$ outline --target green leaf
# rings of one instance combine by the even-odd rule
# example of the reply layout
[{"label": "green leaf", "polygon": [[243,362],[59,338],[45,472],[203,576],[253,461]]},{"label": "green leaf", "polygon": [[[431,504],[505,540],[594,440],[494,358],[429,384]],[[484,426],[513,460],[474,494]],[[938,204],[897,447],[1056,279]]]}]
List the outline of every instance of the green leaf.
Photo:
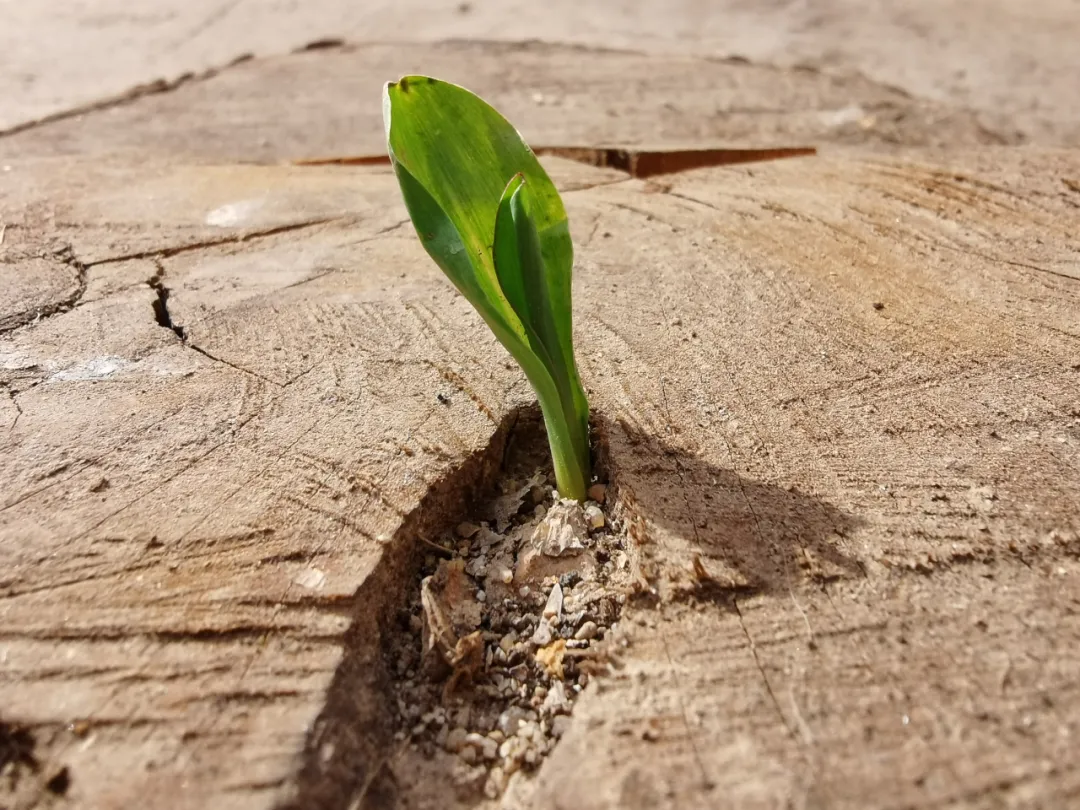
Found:
[{"label": "green leaf", "polygon": [[582,500],[589,473],[588,406],[574,360],[572,337],[571,286],[573,252],[565,210],[553,183],[513,126],[488,104],[461,87],[427,77],[409,76],[387,85],[384,106],[389,152],[412,220],[424,247],[460,291],[470,301],[525,372],[537,394],[547,425],[560,493]]}]

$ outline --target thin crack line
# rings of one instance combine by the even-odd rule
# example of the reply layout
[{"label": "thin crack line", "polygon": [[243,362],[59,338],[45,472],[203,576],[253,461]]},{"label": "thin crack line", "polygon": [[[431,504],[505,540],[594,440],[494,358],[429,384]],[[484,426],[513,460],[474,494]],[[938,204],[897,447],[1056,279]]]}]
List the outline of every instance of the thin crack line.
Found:
[{"label": "thin crack line", "polygon": [[778,700],[763,666],[757,652],[756,645],[747,628],[737,597],[732,597],[732,604],[737,615],[742,629],[749,646],[751,654],[776,712],[782,724],[792,738],[797,742],[802,742],[799,736],[789,723],[781,708]]},{"label": "thin crack line", "polygon": [[346,220],[348,217],[324,217],[297,223],[293,223],[277,226],[263,230],[230,235],[217,240],[211,240],[165,248],[143,251],[100,259],[86,264],[86,268],[138,259],[167,258],[189,252],[230,244],[237,244],[261,239],[267,237]]}]

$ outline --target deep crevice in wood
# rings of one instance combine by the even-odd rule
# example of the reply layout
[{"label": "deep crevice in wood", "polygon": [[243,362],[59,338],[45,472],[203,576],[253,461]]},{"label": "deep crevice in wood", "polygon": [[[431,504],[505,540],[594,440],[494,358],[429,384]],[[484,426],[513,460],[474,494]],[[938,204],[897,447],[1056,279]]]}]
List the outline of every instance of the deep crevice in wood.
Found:
[{"label": "deep crevice in wood", "polygon": [[151,304],[157,324],[174,332],[180,340],[186,342],[186,334],[183,325],[174,323],[168,308],[168,302],[171,290],[163,283],[164,270],[161,265],[157,263],[157,273],[147,281],[147,285],[156,292],[156,297]]},{"label": "deep crevice in wood", "polygon": [[[764,162],[795,157],[816,156],[816,147],[736,148],[650,150],[627,148],[572,146],[539,146],[532,149],[537,156],[553,156],[600,168],[609,168],[625,172],[632,177],[642,179],[664,174],[674,174],[695,169],[755,162]],[[391,165],[388,155],[362,155],[304,159],[293,161],[294,166],[380,166]]]},{"label": "deep crevice in wood", "polygon": [[293,796],[280,805],[278,810],[342,810],[348,807],[393,807],[397,790],[387,765],[394,744],[393,735],[398,725],[389,702],[391,680],[384,661],[384,630],[392,626],[391,617],[407,599],[422,560],[417,536],[429,536],[465,517],[470,507],[492,488],[502,468],[504,452],[518,415],[516,409],[503,418],[487,446],[469,456],[430,489],[417,507],[411,511],[387,545],[381,560],[354,596],[353,623],[345,635],[343,656],[328,690],[326,704],[309,733]]},{"label": "deep crevice in wood", "polygon": [[[302,766],[293,795],[278,810],[362,808],[368,810],[398,806],[405,791],[392,764],[400,744],[393,736],[413,724],[397,714],[394,684],[399,677],[390,668],[401,610],[409,603],[419,585],[424,557],[433,551],[423,539],[438,536],[470,515],[494,492],[496,483],[521,459],[548,453],[539,409],[534,405],[512,409],[502,417],[486,449],[473,454],[435,485],[406,519],[388,544],[382,559],[354,597],[353,609],[354,623],[346,633],[344,657],[336,672],[325,705],[308,738]],[[619,490],[608,474],[607,434],[602,418],[592,419],[594,468],[599,480],[608,480],[608,500]],[[449,772],[445,784],[432,785],[431,790],[454,792]],[[637,573],[636,550],[628,546],[630,570]],[[459,796],[461,807],[471,802]],[[446,806],[459,805],[448,797]]]}]

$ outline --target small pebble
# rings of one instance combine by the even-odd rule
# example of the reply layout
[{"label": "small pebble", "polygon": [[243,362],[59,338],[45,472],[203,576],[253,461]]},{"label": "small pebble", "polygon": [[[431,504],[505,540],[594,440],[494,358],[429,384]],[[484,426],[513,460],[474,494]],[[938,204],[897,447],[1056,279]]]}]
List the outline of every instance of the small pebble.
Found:
[{"label": "small pebble", "polygon": [[537,728],[536,722],[531,721],[523,721],[519,726],[516,735],[518,737],[527,740],[532,738]]},{"label": "small pebble", "polygon": [[505,635],[500,639],[499,646],[505,653],[509,653],[510,651],[518,641],[518,636],[516,632],[512,631]]},{"label": "small pebble", "polygon": [[465,746],[458,752],[458,756],[466,763],[471,765],[475,763],[478,757],[478,753],[476,749],[471,746]]},{"label": "small pebble", "polygon": [[479,590],[476,594],[476,600],[481,603],[487,602],[486,601],[487,596],[485,591]]},{"label": "small pebble", "polygon": [[605,484],[597,483],[590,486],[587,492],[587,495],[589,499],[601,504],[605,502],[607,486]]},{"label": "small pebble", "polygon": [[519,664],[509,671],[511,676],[515,679],[521,682],[525,682],[528,678],[529,673],[528,668],[525,664]]},{"label": "small pebble", "polygon": [[589,640],[596,637],[598,630],[598,625],[592,621],[585,621],[574,634],[574,638],[578,640]]},{"label": "small pebble", "polygon": [[601,509],[597,506],[593,505],[589,505],[585,510],[585,517],[587,522],[591,529],[599,529],[604,527],[605,523],[605,517]]},{"label": "small pebble", "polygon": [[539,646],[544,647],[551,643],[553,636],[552,628],[548,621],[545,619],[540,621],[535,631],[530,639],[530,642]]},{"label": "small pebble", "polygon": [[479,751],[485,760],[491,760],[495,759],[498,753],[499,744],[494,740],[474,732],[467,735],[465,739],[466,745],[470,746]]},{"label": "small pebble", "polygon": [[[561,618],[563,605],[563,591],[560,584],[556,582],[549,595],[547,602],[543,611],[543,617],[550,620]],[[552,622],[554,625],[558,622]]]},{"label": "small pebble", "polygon": [[524,720],[526,716],[524,710],[518,707],[512,707],[501,713],[497,722],[498,729],[508,738],[515,735],[520,725]]},{"label": "small pebble", "polygon": [[512,583],[513,579],[513,571],[507,568],[501,571],[499,575],[500,578],[503,583],[508,585]]},{"label": "small pebble", "polygon": [[456,753],[462,750],[466,743],[466,738],[468,733],[465,728],[459,727],[455,727],[447,735],[444,747],[449,752]]}]

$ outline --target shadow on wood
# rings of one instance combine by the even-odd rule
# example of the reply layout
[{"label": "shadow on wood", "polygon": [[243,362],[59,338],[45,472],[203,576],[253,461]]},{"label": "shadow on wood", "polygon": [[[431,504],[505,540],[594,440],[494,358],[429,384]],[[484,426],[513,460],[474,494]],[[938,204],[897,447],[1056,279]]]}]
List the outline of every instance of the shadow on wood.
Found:
[{"label": "shadow on wood", "polygon": [[622,419],[612,423],[602,418],[595,421],[601,447],[607,446],[608,457],[602,460],[617,490],[615,495],[623,504],[639,549],[642,574],[666,597],[724,601],[737,594],[786,591],[809,581],[822,582],[865,575],[860,563],[841,552],[839,544],[862,521],[823,501],[796,489],[759,482],[711,464],[692,452],[673,446]]}]

